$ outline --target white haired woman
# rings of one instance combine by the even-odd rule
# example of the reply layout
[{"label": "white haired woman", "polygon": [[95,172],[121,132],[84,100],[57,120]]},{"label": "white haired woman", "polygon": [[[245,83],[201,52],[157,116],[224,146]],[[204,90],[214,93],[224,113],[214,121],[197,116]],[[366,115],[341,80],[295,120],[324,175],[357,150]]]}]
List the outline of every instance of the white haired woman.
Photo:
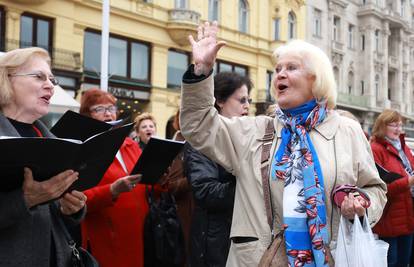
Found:
[{"label": "white haired woman", "polygon": [[355,215],[364,216],[368,202],[362,197],[351,194],[345,197],[340,207],[334,206],[330,196],[332,191],[337,185],[352,184],[363,190],[370,198],[368,217],[371,224],[375,224],[381,216],[386,200],[386,187],[378,175],[369,145],[359,124],[347,118],[338,115],[333,109],[336,104],[336,89],[332,67],[328,58],[319,48],[302,41],[294,41],[276,49],[273,56],[276,63],[273,81],[273,90],[277,103],[275,118],[265,116],[225,118],[219,115],[214,106],[212,71],[218,51],[226,42],[217,41],[218,23],[206,23],[198,28],[197,41],[190,36],[194,63],[183,76],[181,112],[181,124],[182,134],[191,145],[224,167],[237,177],[235,202],[231,234],[232,243],[226,266],[257,266],[261,257],[271,242],[271,231],[269,227],[263,195],[261,168],[262,140],[268,125],[274,128],[275,136],[272,141],[269,172],[271,204],[274,213],[272,230],[278,232],[284,227],[285,259],[293,266],[328,266],[333,264],[329,254],[337,238],[340,214],[351,220]]},{"label": "white haired woman", "polygon": [[[78,173],[71,170],[66,170],[47,180],[42,182],[35,181],[31,170],[27,168],[24,171],[24,182],[22,187],[12,191],[0,193],[0,266],[10,267],[27,266],[51,266],[64,267],[71,266],[71,250],[57,219],[61,217],[69,224],[76,224],[84,217],[86,197],[82,192],[74,191],[63,194],[78,177]],[[40,48],[26,48],[10,51],[0,57],[0,136],[31,137],[54,137],[38,119],[47,114],[51,98],[54,92],[54,87],[57,83],[51,71],[48,52]],[[55,155],[59,157],[59,151]]]}]

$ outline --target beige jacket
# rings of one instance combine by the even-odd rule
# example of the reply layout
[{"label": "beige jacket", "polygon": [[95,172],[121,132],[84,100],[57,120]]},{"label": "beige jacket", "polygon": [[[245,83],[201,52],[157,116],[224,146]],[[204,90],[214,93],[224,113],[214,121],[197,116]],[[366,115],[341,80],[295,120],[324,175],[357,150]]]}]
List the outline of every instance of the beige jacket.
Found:
[{"label": "beige jacket", "polygon": [[[267,124],[269,120],[274,120],[276,135],[272,145],[271,160],[281,140],[281,132],[282,126],[277,120],[267,116],[233,118],[229,119],[219,115],[214,106],[213,79],[211,75],[203,81],[192,84],[183,84],[182,93],[181,115],[180,119],[182,133],[191,145],[221,165],[237,177],[236,191],[232,226],[231,237],[240,236],[257,237],[259,241],[239,244],[232,244],[232,249],[238,250],[237,254],[246,257],[239,266],[256,266],[261,256],[270,243],[271,233],[266,217],[260,170],[260,166],[262,138]],[[371,200],[371,205],[368,211],[369,222],[373,225],[380,219],[386,200],[386,186],[379,177],[369,145],[359,124],[347,118],[340,116],[334,111],[330,111],[324,122],[310,132],[310,136],[317,152],[322,169],[325,187],[328,229],[331,241],[336,241],[340,215],[338,208],[332,206],[331,191],[336,185],[347,184],[355,184],[367,192]],[[276,224],[276,228],[280,226],[283,218],[282,209],[284,182],[280,180],[270,180],[271,192]],[[330,242],[331,248],[335,247],[335,242]]]}]

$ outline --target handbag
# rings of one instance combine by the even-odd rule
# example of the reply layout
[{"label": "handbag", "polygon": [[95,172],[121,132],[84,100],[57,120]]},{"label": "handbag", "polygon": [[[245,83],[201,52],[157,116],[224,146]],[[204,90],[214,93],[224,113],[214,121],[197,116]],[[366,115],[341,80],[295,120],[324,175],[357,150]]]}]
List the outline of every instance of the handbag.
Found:
[{"label": "handbag", "polygon": [[274,137],[274,130],[273,121],[269,121],[266,127],[265,133],[262,139],[261,170],[263,193],[266,211],[267,219],[271,232],[271,243],[261,257],[258,267],[288,267],[288,261],[286,251],[284,233],[284,229],[283,227],[275,233],[273,211],[270,191],[269,176],[269,164],[270,152]]},{"label": "handbag", "polygon": [[57,221],[58,221],[70,248],[72,253],[71,254],[71,267],[99,267],[99,264],[95,258],[85,249],[81,247],[77,247],[76,243],[71,236],[68,231],[64,223],[62,218],[59,216],[57,216]]}]

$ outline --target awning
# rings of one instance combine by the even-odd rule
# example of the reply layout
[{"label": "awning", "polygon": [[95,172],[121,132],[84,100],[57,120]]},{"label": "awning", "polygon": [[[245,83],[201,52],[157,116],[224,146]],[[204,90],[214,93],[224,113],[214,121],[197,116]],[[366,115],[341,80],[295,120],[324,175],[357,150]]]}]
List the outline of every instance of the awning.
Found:
[{"label": "awning", "polygon": [[67,93],[59,86],[55,86],[54,89],[54,94],[51,100],[49,108],[49,112],[54,113],[64,113],[68,110],[71,110],[77,112],[79,111],[80,105],[74,98]]}]

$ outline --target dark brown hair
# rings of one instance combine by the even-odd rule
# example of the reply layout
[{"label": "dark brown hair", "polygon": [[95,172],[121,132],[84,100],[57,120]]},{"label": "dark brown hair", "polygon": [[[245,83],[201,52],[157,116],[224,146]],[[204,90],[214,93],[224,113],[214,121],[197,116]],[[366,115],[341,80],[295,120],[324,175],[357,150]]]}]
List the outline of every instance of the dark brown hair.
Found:
[{"label": "dark brown hair", "polygon": [[91,117],[90,116],[90,108],[95,105],[100,104],[110,104],[115,105],[117,100],[112,94],[108,93],[97,88],[93,88],[84,92],[81,98],[81,102],[80,109],[79,113],[83,115]]}]

